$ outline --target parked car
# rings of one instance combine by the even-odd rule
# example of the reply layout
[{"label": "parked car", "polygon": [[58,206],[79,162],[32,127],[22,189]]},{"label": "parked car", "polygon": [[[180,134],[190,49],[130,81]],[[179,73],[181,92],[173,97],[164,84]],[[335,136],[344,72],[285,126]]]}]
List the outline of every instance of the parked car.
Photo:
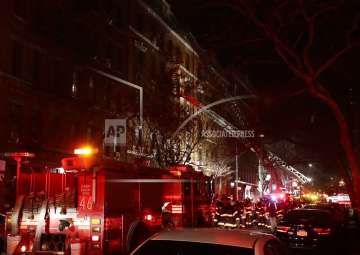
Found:
[{"label": "parked car", "polygon": [[279,239],[285,242],[289,248],[312,249],[324,249],[331,248],[333,244],[333,241],[338,232],[338,228],[337,224],[329,211],[317,209],[295,209],[286,214],[283,219],[277,226],[276,235]]},{"label": "parked car", "polygon": [[340,206],[341,205],[325,203],[320,203],[318,204],[309,204],[304,206],[303,209],[315,209],[324,210],[330,212],[333,218],[339,226],[344,226],[346,218],[346,212],[345,208]]},{"label": "parked car", "polygon": [[215,255],[281,255],[286,254],[286,248],[275,236],[254,231],[234,229],[235,230],[215,229],[216,228],[210,229],[204,228],[202,229],[180,229],[165,231],[157,234],[153,236],[146,241],[135,250],[131,255],[196,255],[200,254]]}]

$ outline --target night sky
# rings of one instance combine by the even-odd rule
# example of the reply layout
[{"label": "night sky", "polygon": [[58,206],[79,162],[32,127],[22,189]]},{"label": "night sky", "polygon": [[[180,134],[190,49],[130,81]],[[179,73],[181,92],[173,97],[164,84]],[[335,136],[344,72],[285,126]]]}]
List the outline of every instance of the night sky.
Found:
[{"label": "night sky", "polygon": [[[241,77],[248,77],[255,92],[260,98],[256,106],[257,111],[260,121],[258,128],[264,132],[266,138],[264,142],[300,170],[316,177],[320,184],[328,180],[329,176],[336,175],[340,166],[344,167],[344,156],[338,142],[338,130],[332,114],[324,104],[313,98],[305,91],[303,82],[296,77],[276,52],[272,43],[241,11],[233,7],[236,1],[188,0],[179,1],[175,0],[169,0],[173,11],[181,23],[193,33],[201,46],[216,58],[225,69],[234,71]],[[355,63],[360,55],[359,38],[360,32],[358,28],[360,8],[360,1],[316,1],[312,0],[305,3],[309,15],[316,15],[315,35],[310,52],[311,61],[318,66],[340,49],[346,45],[347,39],[351,37],[352,49],[321,75],[320,80],[324,86],[338,102],[350,125],[353,143],[357,148],[359,143],[359,119],[358,114],[359,90],[357,85],[359,82],[358,67]],[[278,31],[280,37],[292,45],[297,52],[301,51],[306,43],[308,36],[306,24],[298,13],[298,6],[290,0],[291,4],[285,4],[286,1],[261,1],[255,1],[253,6],[256,13]],[[291,149],[296,153],[290,152],[277,144],[292,143]],[[307,166],[310,161],[315,165],[310,170]]]}]

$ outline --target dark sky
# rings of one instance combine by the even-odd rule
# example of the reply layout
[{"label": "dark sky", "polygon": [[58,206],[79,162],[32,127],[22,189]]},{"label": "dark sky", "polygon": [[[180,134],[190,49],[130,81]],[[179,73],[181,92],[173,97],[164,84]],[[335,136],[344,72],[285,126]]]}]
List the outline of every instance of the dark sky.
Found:
[{"label": "dark sky", "polygon": [[[169,0],[173,11],[180,22],[193,33],[202,47],[213,53],[224,68],[234,70],[241,76],[248,76],[253,87],[261,99],[256,108],[260,117],[260,127],[268,138],[266,142],[270,144],[275,144],[280,141],[289,141],[295,144],[298,158],[315,162],[320,173],[327,173],[331,175],[337,173],[339,165],[344,159],[338,140],[338,133],[337,126],[331,113],[325,105],[313,98],[305,91],[303,82],[296,77],[278,56],[271,42],[248,18],[243,16],[240,11],[230,7],[226,4],[237,1],[195,0]],[[325,61],[339,49],[346,45],[347,32],[352,28],[351,38],[352,42],[360,42],[359,30],[356,26],[352,27],[354,19],[360,12],[360,1],[352,0],[332,0],[326,1],[311,0],[306,1],[308,14],[315,14],[321,9],[316,19],[315,37],[310,53],[311,59],[316,67]],[[354,144],[358,146],[359,110],[359,80],[357,60],[360,56],[360,50],[357,46],[332,66],[320,77],[321,81],[340,105],[351,126]],[[269,0],[258,0],[255,9],[258,14],[279,32],[280,36],[289,43],[293,44],[297,52],[302,50],[307,40],[307,27],[303,20],[297,17],[297,6],[289,6],[275,14],[274,7],[285,1]],[[285,155],[287,151],[279,152]],[[307,171],[316,171],[312,169]]]}]

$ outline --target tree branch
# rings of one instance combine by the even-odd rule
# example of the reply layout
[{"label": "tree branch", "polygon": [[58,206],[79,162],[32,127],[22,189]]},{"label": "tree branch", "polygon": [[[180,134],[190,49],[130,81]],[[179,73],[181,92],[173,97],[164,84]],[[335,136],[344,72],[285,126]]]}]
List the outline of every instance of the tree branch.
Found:
[{"label": "tree branch", "polygon": [[352,49],[352,47],[350,46],[346,46],[346,47],[340,50],[324,63],[316,70],[313,76],[314,81],[315,80],[318,79],[319,76],[326,70],[335,63],[344,55]]},{"label": "tree branch", "polygon": [[331,66],[337,62],[341,57],[350,51],[354,47],[359,45],[359,43],[354,44],[351,39],[352,34],[358,30],[359,30],[359,24],[360,14],[359,14],[355,16],[353,20],[352,25],[346,36],[347,44],[346,46],[337,52],[329,59],[318,68],[313,76],[315,81],[324,71],[325,71]]},{"label": "tree branch", "polygon": [[[264,23],[257,18],[255,13],[251,9],[247,3],[246,4],[244,0],[240,0],[239,3],[241,4],[247,15],[253,22],[258,28],[262,29],[265,33],[273,42],[276,50],[286,63],[290,65],[292,70],[298,75],[300,75],[300,76],[304,74],[302,70],[302,63],[300,59],[292,48],[291,48],[281,39],[280,38],[270,26]],[[292,62],[290,58],[294,60]]]},{"label": "tree branch", "polygon": [[315,29],[314,18],[308,16],[303,0],[298,0],[300,8],[301,8],[303,17],[306,22],[308,29],[308,39],[303,50],[303,58],[305,67],[311,75],[314,71],[311,61],[309,51],[313,44],[315,33]]}]

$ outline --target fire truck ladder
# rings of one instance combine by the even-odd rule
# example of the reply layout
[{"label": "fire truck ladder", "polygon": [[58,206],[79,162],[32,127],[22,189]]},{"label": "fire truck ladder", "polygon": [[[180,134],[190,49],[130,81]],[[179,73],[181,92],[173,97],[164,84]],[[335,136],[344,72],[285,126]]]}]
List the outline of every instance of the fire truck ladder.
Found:
[{"label": "fire truck ladder", "polygon": [[284,161],[279,157],[272,153],[273,152],[268,151],[268,156],[270,161],[274,163],[275,166],[279,166],[296,176],[296,177],[302,184],[308,183],[312,181],[312,179],[306,176]]},{"label": "fire truck ladder", "polygon": [[[306,176],[288,164],[283,160],[272,152],[268,151],[267,154],[268,159],[275,165],[273,166],[279,166],[288,172],[292,174],[303,184],[311,182],[312,179]],[[236,132],[240,131],[234,126],[222,117],[213,111],[209,109],[205,110],[207,111],[204,111],[212,120],[220,126],[226,131],[230,133],[232,132]]]}]

